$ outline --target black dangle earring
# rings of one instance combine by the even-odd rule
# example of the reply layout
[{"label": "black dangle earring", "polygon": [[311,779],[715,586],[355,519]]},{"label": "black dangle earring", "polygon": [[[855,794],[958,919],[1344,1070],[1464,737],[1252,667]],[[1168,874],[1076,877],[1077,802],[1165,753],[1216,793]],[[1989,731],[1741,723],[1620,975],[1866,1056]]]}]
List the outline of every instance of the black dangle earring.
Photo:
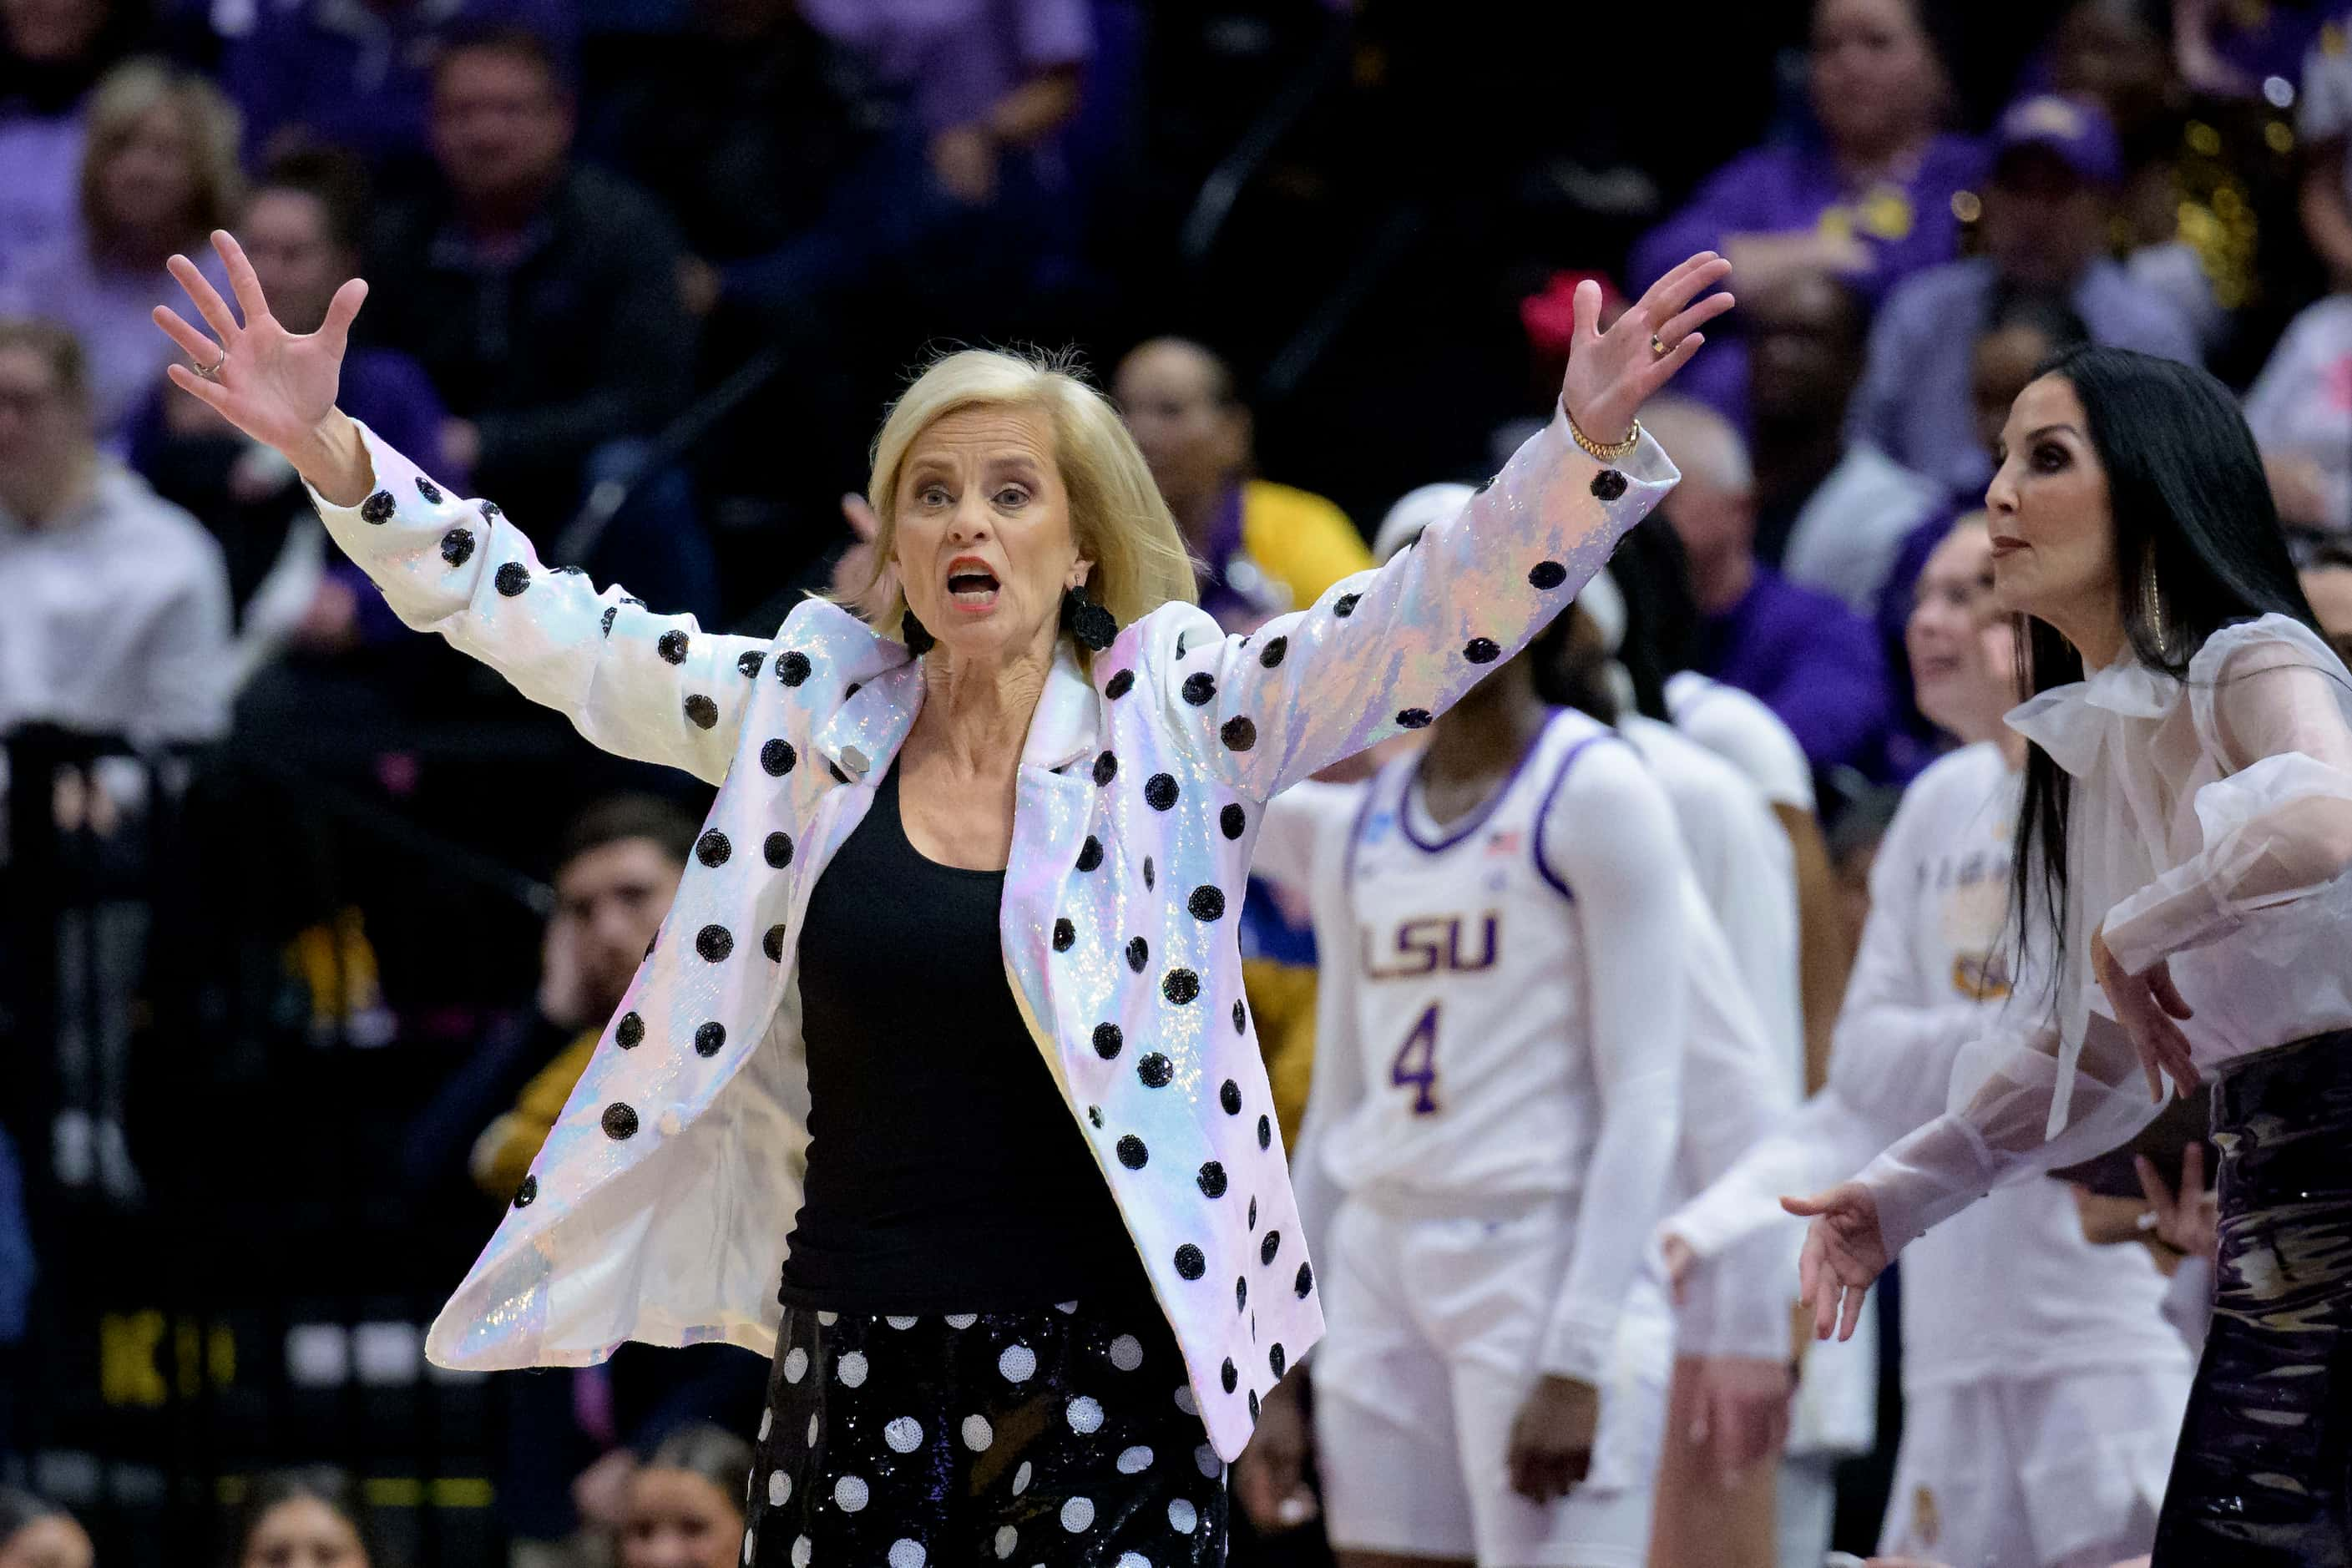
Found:
[{"label": "black dangle earring", "polygon": [[1078,643],[1091,651],[1099,652],[1108,647],[1118,636],[1119,626],[1109,611],[1088,596],[1081,584],[1066,588],[1061,600],[1060,624]]},{"label": "black dangle earring", "polygon": [[912,657],[920,658],[936,646],[936,639],[916,616],[910,605],[902,609],[900,632],[901,639]]}]

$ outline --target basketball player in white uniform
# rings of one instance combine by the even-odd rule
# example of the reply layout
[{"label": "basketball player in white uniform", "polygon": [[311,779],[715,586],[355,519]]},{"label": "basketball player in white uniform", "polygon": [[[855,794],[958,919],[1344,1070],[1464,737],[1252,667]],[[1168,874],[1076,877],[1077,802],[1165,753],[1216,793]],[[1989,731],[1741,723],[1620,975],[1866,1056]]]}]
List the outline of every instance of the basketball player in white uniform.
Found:
[{"label": "basketball player in white uniform", "polygon": [[[2192,1373],[2191,1357],[2161,1314],[2166,1284],[2144,1248],[2088,1244],[2070,1189],[2049,1178],[2004,1187],[1904,1254],[1902,1303],[1906,1421],[1881,1550],[1894,1555],[1971,1568],[2099,1568],[2147,1549]],[[1778,1194],[1826,1184],[1970,1089],[1968,1050],[1998,1022],[2011,989],[2013,945],[2002,941],[2010,849],[2022,746],[2000,721],[2015,689],[2009,626],[1987,618],[1990,544],[1980,517],[1964,521],[1928,561],[1907,633],[1921,710],[1967,743],[1924,772],[1906,793],[1873,868],[1873,905],[1832,1054],[1831,1083],[1780,1135],[1760,1143],[1733,1173],[1669,1221],[1667,1230],[1699,1255],[1757,1226],[1780,1226]]]}]

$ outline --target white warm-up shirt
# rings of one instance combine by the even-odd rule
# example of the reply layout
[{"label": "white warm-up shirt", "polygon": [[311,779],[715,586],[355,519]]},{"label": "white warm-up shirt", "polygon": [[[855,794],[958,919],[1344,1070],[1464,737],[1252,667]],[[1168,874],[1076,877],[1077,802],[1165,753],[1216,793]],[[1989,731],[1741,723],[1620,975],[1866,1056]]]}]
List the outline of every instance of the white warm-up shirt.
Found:
[{"label": "white warm-up shirt", "polygon": [[1676,728],[1738,769],[1762,792],[1769,805],[1812,812],[1817,803],[1810,764],[1792,732],[1764,702],[1751,694],[1691,669],[1670,676],[1664,687],[1669,716]]}]

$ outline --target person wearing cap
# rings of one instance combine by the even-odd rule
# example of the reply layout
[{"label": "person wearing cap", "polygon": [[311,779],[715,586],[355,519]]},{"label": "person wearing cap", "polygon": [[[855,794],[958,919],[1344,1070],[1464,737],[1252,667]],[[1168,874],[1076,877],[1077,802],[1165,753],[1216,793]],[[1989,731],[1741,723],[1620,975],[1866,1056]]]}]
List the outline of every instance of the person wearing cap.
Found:
[{"label": "person wearing cap", "polygon": [[2118,142],[2105,112],[2087,100],[2044,94],[2021,99],[2002,116],[1996,135],[1997,155],[1983,205],[1983,254],[1922,271],[1894,289],[1878,313],[1868,344],[1865,371],[1850,416],[1853,435],[1871,440],[1897,461],[1961,493],[1983,489],[1993,469],[1977,435],[1969,385],[1975,337],[2010,299],[2039,293],[2070,304],[2098,344],[2127,348],[2192,363],[2199,358],[2195,329],[2169,299],[2139,284],[2106,252],[2107,219],[2124,170]]},{"label": "person wearing cap", "polygon": [[1323,497],[1255,477],[1252,417],[1230,365],[1203,344],[1179,337],[1159,337],[1140,343],[1120,362],[1112,383],[1115,399],[1196,560],[1201,563],[1201,604],[1230,631],[1244,631],[1263,618],[1313,603],[1332,583],[1372,565],[1360,535],[1341,510]]}]

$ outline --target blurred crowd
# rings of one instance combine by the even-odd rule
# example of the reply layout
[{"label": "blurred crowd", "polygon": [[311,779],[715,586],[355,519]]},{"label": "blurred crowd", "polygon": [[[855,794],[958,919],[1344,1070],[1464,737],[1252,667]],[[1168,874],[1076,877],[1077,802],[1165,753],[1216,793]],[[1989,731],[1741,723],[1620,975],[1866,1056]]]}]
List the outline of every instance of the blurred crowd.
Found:
[{"label": "blurred crowd", "polygon": [[[1027,337],[1077,344],[1118,402],[1198,561],[1202,602],[1235,630],[1311,600],[1373,559],[1366,525],[1413,483],[1482,477],[1549,410],[1578,279],[1601,278],[1612,310],[1696,248],[1730,257],[1741,309],[1651,426],[1683,471],[1649,574],[1660,679],[1688,670],[1756,699],[1797,739],[1805,763],[1770,800],[1797,837],[1808,1019],[1833,1016],[1892,793],[1955,743],[1920,703],[1906,636],[1930,556],[1980,500],[2010,402],[2048,355],[2087,340],[2203,363],[2239,389],[2328,632],[2352,655],[2352,18],[2337,0],[2087,0],[2045,5],[1848,0],[1701,8],[1659,79],[1612,82],[1615,19],[1432,15],[1411,4],[1147,6],[1120,0],[0,0],[0,732],[100,739],[113,752],[8,814],[16,868],[44,824],[89,852],[38,859],[90,879],[39,953],[10,952],[7,984],[57,1005],[5,1008],[14,1081],[41,1087],[0,1107],[0,1479],[37,1479],[28,1340],[87,1326],[37,1298],[72,1267],[38,1214],[170,1214],[137,1134],[138,1046],[153,1023],[165,755],[296,766],[364,816],[404,814],[529,889],[529,917],[450,917],[381,839],[278,828],[279,803],[216,808],[256,848],[213,847],[269,889],[219,914],[268,951],[274,993],[348,1044],[415,1047],[384,1182],[469,1247],[520,1179],[667,908],[704,804],[692,786],[595,761],[404,629],[320,528],[292,472],[163,380],[173,349],[151,322],[175,252],[222,281],[209,232],[234,230],[286,323],[313,326],[346,278],[369,280],[341,404],[457,492],[492,497],[560,563],[714,626],[770,631],[799,595],[866,581],[864,446],[891,389],[928,343]],[[512,1382],[490,1464],[514,1563],[730,1562],[761,1366],[716,1346]],[[246,1564],[381,1562],[362,1489],[331,1471],[252,1478],[231,1559]],[[1293,1131],[1312,1055],[1314,948],[1300,910],[1260,887],[1246,910],[1254,1008]],[[0,1493],[0,1565],[88,1563],[91,1547],[59,1508]],[[444,1250],[410,1268],[419,1297],[447,1282]],[[339,1125],[390,1113],[354,1103],[304,1110]]]}]

